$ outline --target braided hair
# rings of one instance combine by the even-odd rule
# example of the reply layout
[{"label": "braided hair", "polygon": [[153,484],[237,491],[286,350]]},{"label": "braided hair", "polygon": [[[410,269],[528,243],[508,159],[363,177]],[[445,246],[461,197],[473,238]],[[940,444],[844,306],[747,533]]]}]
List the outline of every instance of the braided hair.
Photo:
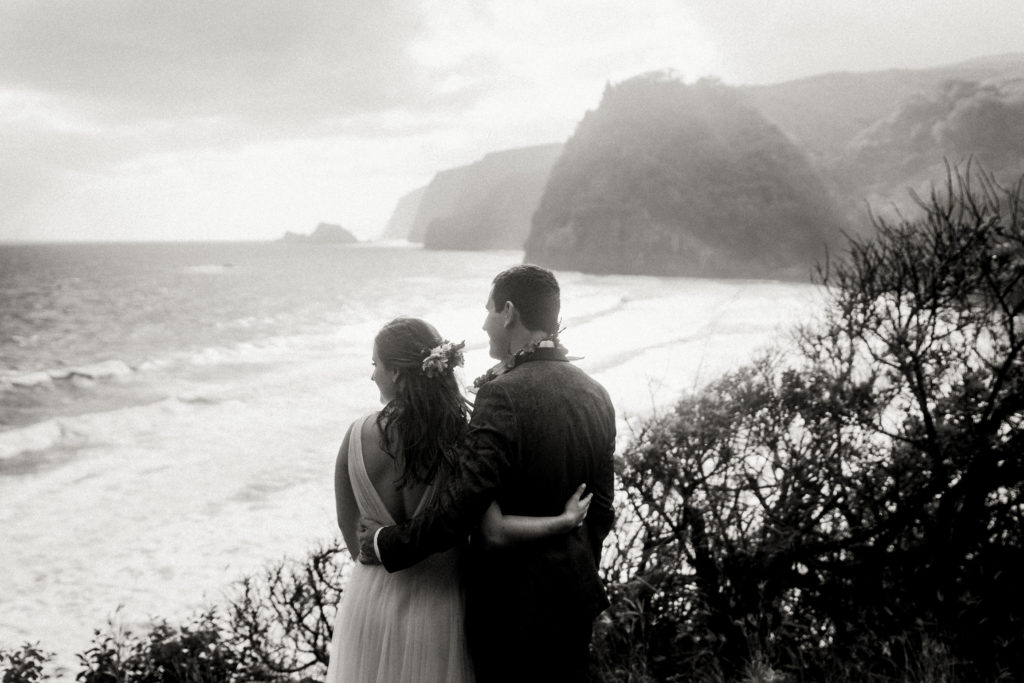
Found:
[{"label": "braided hair", "polygon": [[438,346],[445,343],[435,328],[421,319],[401,317],[388,322],[378,333],[374,342],[379,360],[387,370],[397,371],[395,383],[395,395],[378,414],[376,423],[382,435],[380,447],[393,458],[402,457],[402,472],[396,484],[400,488],[409,482],[430,483],[440,474],[450,473],[455,466],[455,452],[466,433],[470,405],[462,394],[453,373],[455,362],[447,362],[444,368],[437,370],[436,365],[426,368],[424,362]]}]

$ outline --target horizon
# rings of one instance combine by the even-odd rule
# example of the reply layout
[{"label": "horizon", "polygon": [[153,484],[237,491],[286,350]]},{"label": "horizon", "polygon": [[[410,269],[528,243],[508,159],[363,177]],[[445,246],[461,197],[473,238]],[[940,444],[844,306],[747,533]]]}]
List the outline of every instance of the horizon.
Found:
[{"label": "horizon", "polygon": [[[116,245],[133,244],[224,244],[285,243],[282,239],[284,233],[275,237],[257,238],[212,238],[196,235],[189,238],[119,239],[77,239],[73,237],[68,239],[6,240],[0,236],[0,246],[38,246],[68,244]],[[377,236],[372,236],[365,239],[360,239],[355,243],[311,242],[307,245],[345,247],[375,244],[385,246],[398,246],[402,244],[420,245],[420,243]],[[310,230],[303,234],[308,235],[314,231]],[[505,251],[500,249],[488,251]]]},{"label": "horizon", "polygon": [[646,73],[667,71],[687,83],[710,76],[732,87],[773,86],[834,74],[936,69],[978,60],[1024,57],[1016,27],[1024,23],[1024,4],[995,0],[981,10],[963,0],[947,0],[940,9],[923,0],[870,8],[849,0],[821,5],[813,0],[650,1],[641,5],[615,0],[550,5],[537,0],[510,8],[498,2],[343,3],[306,7],[270,0],[209,5],[156,2],[137,12],[128,0],[109,0],[59,7],[15,0],[0,7],[0,120],[6,132],[0,144],[0,243],[267,241],[291,231],[305,235],[321,222],[340,224],[362,241],[378,239],[399,198],[428,184],[437,172],[474,163],[490,152],[566,142],[585,113],[597,107],[605,87]]}]

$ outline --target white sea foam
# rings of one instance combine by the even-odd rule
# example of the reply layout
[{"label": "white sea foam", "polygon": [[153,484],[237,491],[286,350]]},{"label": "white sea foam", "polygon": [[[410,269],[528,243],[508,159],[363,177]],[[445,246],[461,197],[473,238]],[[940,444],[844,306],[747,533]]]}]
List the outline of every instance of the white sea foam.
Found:
[{"label": "white sea foam", "polygon": [[28,373],[13,375],[4,378],[4,382],[14,388],[23,388],[36,387],[49,384],[53,381],[51,375],[46,371],[37,371]]},{"label": "white sea foam", "polygon": [[77,376],[93,379],[103,379],[117,377],[124,377],[130,375],[132,371],[128,364],[120,360],[114,359],[106,361],[56,370],[47,371],[53,379],[62,379]]},{"label": "white sea foam", "polygon": [[151,361],[152,365],[166,367],[170,361],[200,366],[211,366],[229,364],[263,364],[294,360],[299,357],[329,353],[336,349],[340,342],[349,342],[356,338],[368,344],[379,325],[375,322],[304,334],[292,334],[267,337],[254,341],[239,342],[225,346],[213,346]]},{"label": "white sea foam", "polygon": [[0,460],[9,459],[27,452],[40,451],[54,447],[60,443],[63,438],[63,431],[60,420],[52,419],[25,427],[0,432]]},{"label": "white sea foam", "polygon": [[359,242],[348,246],[355,247],[372,248],[376,247],[395,248],[421,249],[423,244],[406,240],[392,239],[380,239],[368,242]]},{"label": "white sea foam", "polygon": [[335,451],[349,421],[375,402],[369,381],[361,392],[337,392],[342,379],[329,363],[317,362],[282,369],[255,386],[230,388],[243,398],[206,402],[163,401],[152,405],[52,421],[39,439],[75,441],[80,457],[42,476],[0,481],[0,518],[5,550],[0,556],[1,595],[0,636],[5,642],[38,638],[67,655],[85,648],[90,632],[121,604],[123,617],[138,623],[151,614],[178,618],[246,572],[284,554],[300,554],[314,539],[332,535],[333,520],[330,472]]},{"label": "white sea foam", "polygon": [[171,398],[151,404],[134,406],[120,409],[53,418],[27,426],[0,432],[0,460],[55,448],[92,448],[130,442],[140,434],[152,429],[155,423],[167,415],[180,413],[185,405],[214,402],[207,398],[187,395],[180,398]]},{"label": "white sea foam", "polygon": [[204,264],[185,267],[184,271],[188,273],[210,275],[214,275],[223,273],[232,268],[234,264],[227,263],[223,264]]},{"label": "white sea foam", "polygon": [[9,389],[26,389],[50,386],[56,381],[70,380],[77,377],[92,380],[108,379],[129,376],[133,371],[125,361],[114,359],[99,362],[74,366],[65,366],[25,373],[13,373],[0,375],[0,388]]}]

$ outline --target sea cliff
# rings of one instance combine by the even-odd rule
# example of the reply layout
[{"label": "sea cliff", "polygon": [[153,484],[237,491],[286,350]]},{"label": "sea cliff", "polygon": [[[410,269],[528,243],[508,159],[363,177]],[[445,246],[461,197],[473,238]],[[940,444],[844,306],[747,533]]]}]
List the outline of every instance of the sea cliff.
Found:
[{"label": "sea cliff", "polygon": [[526,260],[556,268],[598,272],[724,277],[806,277],[811,264],[840,239],[843,222],[833,198],[803,152],[734,89],[709,80],[690,85],[660,74],[649,74],[607,88],[599,107],[585,115],[556,165],[534,218],[526,249]]}]

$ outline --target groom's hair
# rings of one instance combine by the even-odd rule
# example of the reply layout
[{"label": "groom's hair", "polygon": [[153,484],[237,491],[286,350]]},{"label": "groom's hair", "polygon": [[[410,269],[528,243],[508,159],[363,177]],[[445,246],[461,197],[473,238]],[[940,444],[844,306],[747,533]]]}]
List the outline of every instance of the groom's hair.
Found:
[{"label": "groom's hair", "polygon": [[554,274],[550,271],[535,265],[526,264],[511,267],[500,273],[493,280],[492,299],[497,311],[504,307],[506,301],[511,301],[519,313],[522,324],[529,330],[542,330],[550,334],[558,333],[559,326],[560,300],[560,289]]}]

